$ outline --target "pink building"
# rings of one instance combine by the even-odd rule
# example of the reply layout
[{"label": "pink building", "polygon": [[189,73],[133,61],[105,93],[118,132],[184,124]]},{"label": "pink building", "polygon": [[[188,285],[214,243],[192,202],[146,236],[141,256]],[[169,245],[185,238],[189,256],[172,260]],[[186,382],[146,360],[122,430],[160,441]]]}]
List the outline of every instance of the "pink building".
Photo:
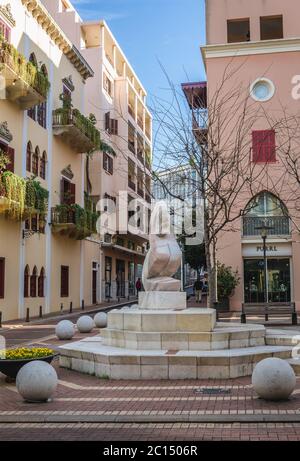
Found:
[{"label": "pink building", "polygon": [[[243,94],[247,93],[251,110],[257,111],[258,117],[246,136],[249,146],[250,164],[262,172],[251,189],[244,187],[236,206],[245,211],[244,216],[236,221],[234,231],[225,233],[218,241],[218,260],[238,270],[241,280],[230,303],[231,310],[240,311],[243,303],[250,304],[263,304],[266,300],[271,303],[295,303],[298,312],[300,308],[300,286],[297,282],[300,266],[300,250],[296,199],[299,195],[299,186],[292,177],[286,175],[286,166],[279,152],[279,145],[283,145],[278,132],[270,121],[278,120],[286,114],[298,117],[300,108],[299,98],[296,85],[299,81],[300,29],[298,18],[299,4],[297,0],[282,1],[275,0],[206,0],[207,44],[201,50],[207,73],[207,85],[200,83],[182,85],[187,97],[197,96],[196,100],[209,106],[217,90],[223,85],[223,94],[231,88],[243,87]],[[234,129],[242,112],[233,110],[228,122],[227,133]],[[266,265],[265,265],[263,241],[260,228],[263,224],[267,226],[266,251]],[[233,70],[232,76],[224,84],[220,83],[228,69]],[[291,136],[291,142],[297,145],[297,140]]]}]

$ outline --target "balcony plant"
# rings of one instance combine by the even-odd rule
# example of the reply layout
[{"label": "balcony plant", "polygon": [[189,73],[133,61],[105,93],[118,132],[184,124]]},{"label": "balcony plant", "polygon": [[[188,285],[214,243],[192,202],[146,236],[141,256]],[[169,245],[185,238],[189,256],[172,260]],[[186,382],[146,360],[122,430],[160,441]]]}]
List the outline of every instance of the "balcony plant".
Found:
[{"label": "balcony plant", "polygon": [[46,215],[48,210],[48,201],[49,193],[46,189],[41,186],[40,182],[33,178],[26,181],[26,196],[25,203],[27,210],[29,214],[33,213],[37,213],[41,215]]},{"label": "balcony plant", "polygon": [[56,206],[53,210],[53,224],[71,224],[75,225],[75,233],[73,229],[70,230],[70,237],[79,240],[81,240],[87,237],[96,232],[96,225],[98,218],[99,214],[81,207],[77,204],[68,205],[66,204],[62,204]]},{"label": "balcony plant", "polygon": [[233,271],[231,267],[218,263],[218,267],[217,271],[218,275],[217,281],[218,297],[219,300],[218,305],[218,310],[225,310],[225,311],[229,310],[229,299],[234,293],[235,288],[239,285],[240,278],[237,271]]},{"label": "balcony plant", "polygon": [[47,361],[45,362],[51,363],[56,354],[52,349],[44,348],[19,348],[15,349],[9,349],[0,351],[0,371],[10,380],[15,380],[18,372],[25,364],[31,361],[38,360]]},{"label": "balcony plant", "polygon": [[46,75],[33,64],[26,59],[14,46],[6,41],[4,37],[0,33],[0,62],[7,65],[25,82],[46,99],[48,92],[50,88],[50,83]]},{"label": "balcony plant", "polygon": [[26,180],[18,176],[11,172],[5,171],[0,176],[0,196],[6,199],[8,203],[7,204],[6,212],[8,216],[14,219],[22,219],[23,214],[25,205],[26,185]]}]

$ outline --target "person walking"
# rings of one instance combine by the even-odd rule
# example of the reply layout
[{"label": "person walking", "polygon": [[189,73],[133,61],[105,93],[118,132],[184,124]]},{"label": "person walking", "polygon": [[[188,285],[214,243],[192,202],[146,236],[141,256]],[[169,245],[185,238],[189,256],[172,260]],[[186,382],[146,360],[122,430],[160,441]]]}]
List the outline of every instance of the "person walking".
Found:
[{"label": "person walking", "polygon": [[199,278],[195,281],[194,286],[194,288],[196,301],[197,303],[201,303],[202,301],[202,296],[203,284],[203,280],[202,282]]},{"label": "person walking", "polygon": [[136,287],[137,295],[139,295],[140,290],[141,292],[142,286],[141,280],[139,277],[136,282]]}]

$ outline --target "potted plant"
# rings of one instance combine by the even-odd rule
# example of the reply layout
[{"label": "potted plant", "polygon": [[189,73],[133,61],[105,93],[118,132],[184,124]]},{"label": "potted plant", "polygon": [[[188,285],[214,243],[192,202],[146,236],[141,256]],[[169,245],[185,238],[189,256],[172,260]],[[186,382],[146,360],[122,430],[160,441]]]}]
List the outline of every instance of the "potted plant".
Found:
[{"label": "potted plant", "polygon": [[51,349],[45,348],[18,348],[14,349],[9,349],[0,351],[0,372],[7,376],[8,380],[15,380],[18,373],[22,366],[31,361],[40,360],[51,363],[53,359],[57,354]]},{"label": "potted plant", "polygon": [[240,279],[237,271],[233,271],[232,267],[228,267],[223,264],[218,263],[218,277],[217,281],[218,297],[219,302],[217,308],[221,311],[229,311],[230,303],[230,298],[234,293],[235,289],[239,283]]}]

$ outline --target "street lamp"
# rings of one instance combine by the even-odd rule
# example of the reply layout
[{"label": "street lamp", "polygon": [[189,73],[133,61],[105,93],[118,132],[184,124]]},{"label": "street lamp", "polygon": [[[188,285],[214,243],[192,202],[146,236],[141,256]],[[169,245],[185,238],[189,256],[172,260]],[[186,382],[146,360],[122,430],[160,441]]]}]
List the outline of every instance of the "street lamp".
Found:
[{"label": "street lamp", "polygon": [[[268,235],[268,231],[273,230],[273,227],[267,225],[266,222],[262,222],[261,226],[255,227],[256,230],[259,230],[263,241],[263,249],[264,269],[264,300],[265,308],[267,307],[268,299],[268,288],[267,267],[267,249],[266,242]],[[268,315],[269,314],[265,313],[265,321],[268,321]]]}]

